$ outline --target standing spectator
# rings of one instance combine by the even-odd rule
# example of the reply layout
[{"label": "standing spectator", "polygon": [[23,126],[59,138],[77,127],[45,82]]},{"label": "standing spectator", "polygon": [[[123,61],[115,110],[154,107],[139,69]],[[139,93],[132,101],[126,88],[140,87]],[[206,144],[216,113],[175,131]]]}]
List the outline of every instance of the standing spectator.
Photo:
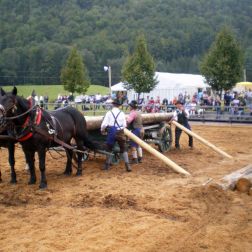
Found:
[{"label": "standing spectator", "polygon": [[232,98],[229,91],[226,91],[224,94],[224,100],[225,110],[228,111],[229,111],[229,109]]},{"label": "standing spectator", "polygon": [[[177,109],[175,113],[174,120],[175,120],[182,125],[188,129],[191,130],[191,128],[188,121],[189,116],[189,112],[184,108],[183,103],[182,103],[179,101],[177,101],[176,106]],[[175,147],[178,149],[180,149],[180,144],[179,142],[182,131],[180,128],[176,127],[175,130]],[[192,136],[188,135],[189,139],[189,147],[192,148],[193,148],[193,140]]]},{"label": "standing spectator", "polygon": [[102,98],[101,94],[99,93],[95,95],[96,107],[96,109],[100,109],[101,98]]},{"label": "standing spectator", "polygon": [[208,105],[208,99],[209,99],[208,95],[206,91],[204,91],[203,94],[202,99],[203,97],[203,105]]},{"label": "standing spectator", "polygon": [[49,98],[47,93],[44,97],[44,107],[47,111],[48,110],[48,106]]},{"label": "standing spectator", "polygon": [[35,104],[38,105],[39,103],[39,99],[35,91],[36,90],[33,90],[31,95],[35,101]]},{"label": "standing spectator", "polygon": [[[127,119],[127,124],[129,129],[133,131],[131,132],[137,136],[137,137],[142,138],[141,135],[141,131],[143,130],[142,119],[141,113],[137,111],[138,106],[137,101],[134,100],[129,104],[130,108],[130,113]],[[142,149],[138,144],[133,141],[130,141],[130,145],[132,153],[132,163],[137,164],[137,163],[141,163],[142,159]]]},{"label": "standing spectator", "polygon": [[219,95],[217,95],[214,101],[214,105],[216,110],[216,119],[220,119],[221,113],[221,100]]},{"label": "standing spectator", "polygon": [[[121,106],[120,100],[116,99],[111,102],[113,106],[112,110],[108,111],[105,116],[101,125],[101,133],[105,135],[105,130],[108,129],[108,131],[106,143],[109,150],[112,151],[113,147],[117,141],[120,148],[120,152],[122,155],[125,163],[126,171],[130,172],[131,170],[129,163],[128,155],[126,147],[126,137],[125,137],[123,129],[127,126],[125,114],[119,108],[120,104]],[[107,156],[105,166],[101,169],[106,170],[110,169],[111,161],[111,156]]]},{"label": "standing spectator", "polygon": [[184,97],[182,93],[179,93],[178,97],[178,101],[182,103],[184,102]]},{"label": "standing spectator", "polygon": [[44,108],[44,97],[42,96],[40,96],[39,101],[41,109],[42,108]]},{"label": "standing spectator", "polygon": [[238,98],[237,93],[234,98],[231,102],[231,105],[232,109],[231,113],[235,115],[238,115],[238,111],[240,100]]}]

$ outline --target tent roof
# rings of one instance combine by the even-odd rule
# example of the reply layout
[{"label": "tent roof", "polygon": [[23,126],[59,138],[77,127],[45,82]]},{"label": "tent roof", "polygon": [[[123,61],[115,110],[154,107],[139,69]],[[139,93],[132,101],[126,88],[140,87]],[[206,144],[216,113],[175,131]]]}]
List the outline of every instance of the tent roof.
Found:
[{"label": "tent roof", "polygon": [[155,89],[175,89],[191,87],[202,88],[210,87],[209,86],[206,82],[204,77],[200,75],[188,74],[167,73],[163,72],[156,72],[156,77],[159,82]]},{"label": "tent roof", "polygon": [[126,91],[126,89],[124,87],[124,83],[123,82],[119,82],[119,83],[112,86],[111,89],[113,91]]},{"label": "tent roof", "polygon": [[252,88],[252,82],[240,82],[236,84],[236,87],[243,87]]},{"label": "tent roof", "polygon": [[[157,79],[159,82],[155,88],[154,90],[159,90],[163,89],[163,90],[172,89],[176,89],[195,88],[205,88],[210,86],[206,83],[206,82],[204,77],[200,75],[188,74],[169,73],[163,72],[156,72],[155,75]],[[124,87],[123,82],[119,82],[119,83],[112,86],[112,91],[127,91]]]}]

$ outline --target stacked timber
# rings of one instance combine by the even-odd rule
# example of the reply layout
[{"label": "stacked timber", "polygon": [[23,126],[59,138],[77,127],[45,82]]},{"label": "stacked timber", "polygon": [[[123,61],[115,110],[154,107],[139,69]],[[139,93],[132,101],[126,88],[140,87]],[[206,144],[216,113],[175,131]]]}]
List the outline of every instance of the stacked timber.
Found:
[{"label": "stacked timber", "polygon": [[[142,114],[142,117],[143,125],[148,125],[155,124],[163,122],[167,122],[171,120],[173,116],[173,113],[149,113],[147,114]],[[103,116],[85,116],[85,117],[87,124],[87,129],[90,130],[95,130],[100,129],[101,124],[103,120]]]}]

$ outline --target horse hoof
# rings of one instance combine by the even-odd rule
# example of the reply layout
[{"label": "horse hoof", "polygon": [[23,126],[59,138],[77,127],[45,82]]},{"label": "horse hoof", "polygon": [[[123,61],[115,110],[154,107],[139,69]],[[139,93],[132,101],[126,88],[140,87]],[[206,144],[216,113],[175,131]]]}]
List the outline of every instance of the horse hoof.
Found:
[{"label": "horse hoof", "polygon": [[39,186],[40,189],[46,189],[47,188],[47,184],[45,183],[41,183]]},{"label": "horse hoof", "polygon": [[82,172],[78,172],[77,171],[76,176],[82,176]]},{"label": "horse hoof", "polygon": [[67,176],[70,176],[72,174],[72,170],[68,169],[66,169],[63,174]]},{"label": "horse hoof", "polygon": [[31,180],[33,181],[29,181],[28,184],[29,185],[36,184],[36,180]]},{"label": "horse hoof", "polygon": [[64,172],[63,174],[66,176],[71,176],[71,172]]}]

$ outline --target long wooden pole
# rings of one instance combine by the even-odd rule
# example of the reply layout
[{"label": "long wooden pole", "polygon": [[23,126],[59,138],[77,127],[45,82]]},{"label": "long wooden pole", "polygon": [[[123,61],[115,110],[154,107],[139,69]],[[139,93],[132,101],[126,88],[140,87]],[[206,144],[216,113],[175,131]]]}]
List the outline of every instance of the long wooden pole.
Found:
[{"label": "long wooden pole", "polygon": [[182,125],[177,122],[173,120],[174,121],[170,122],[179,128],[184,131],[189,135],[195,138],[204,144],[213,149],[213,150],[226,157],[232,159],[232,156],[231,156],[214,145],[208,141],[198,135],[190,130],[189,130]]},{"label": "long wooden pole", "polygon": [[174,162],[159,152],[153,148],[148,144],[143,141],[135,135],[129,131],[129,130],[125,128],[124,130],[124,134],[130,138],[132,140],[138,144],[143,148],[153,155],[157,157],[159,159],[165,163],[174,170],[179,173],[186,175],[192,175]]}]

